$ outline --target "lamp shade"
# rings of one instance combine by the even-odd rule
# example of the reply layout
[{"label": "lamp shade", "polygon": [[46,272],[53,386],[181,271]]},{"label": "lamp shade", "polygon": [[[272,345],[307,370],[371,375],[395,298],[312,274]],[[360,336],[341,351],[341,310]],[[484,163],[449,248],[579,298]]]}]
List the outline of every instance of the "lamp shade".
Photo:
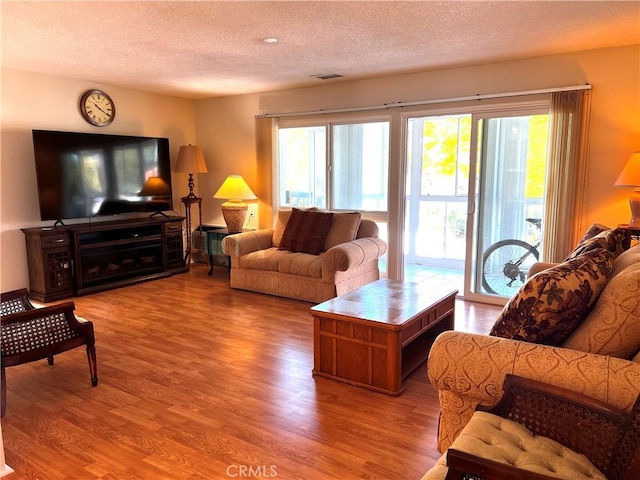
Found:
[{"label": "lamp shade", "polygon": [[167,196],[171,195],[171,189],[167,183],[163,179],[159,177],[149,177],[145,182],[144,186],[140,192],[138,192],[138,196]]},{"label": "lamp shade", "polygon": [[615,183],[616,186],[636,187],[640,186],[640,152],[634,152],[631,156],[624,168],[618,177]]},{"label": "lamp shade", "polygon": [[207,167],[203,156],[199,146],[191,145],[180,146],[177,163],[175,171],[179,173],[207,173]]},{"label": "lamp shade", "polygon": [[244,180],[240,175],[229,175],[214,195],[214,198],[228,199],[231,201],[252,200],[257,198],[256,196]]}]

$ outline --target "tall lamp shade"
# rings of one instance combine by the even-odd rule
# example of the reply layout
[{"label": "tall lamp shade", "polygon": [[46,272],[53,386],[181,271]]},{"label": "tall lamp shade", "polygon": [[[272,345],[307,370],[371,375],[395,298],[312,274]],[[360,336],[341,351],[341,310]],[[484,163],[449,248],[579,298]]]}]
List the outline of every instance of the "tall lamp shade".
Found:
[{"label": "tall lamp shade", "polygon": [[625,187],[635,187],[634,191],[630,197],[629,201],[631,210],[631,219],[629,223],[629,227],[640,228],[640,151],[638,151],[633,153],[622,171],[618,177],[615,183],[616,186]]},{"label": "tall lamp shade", "polygon": [[189,178],[188,183],[189,189],[189,193],[186,198],[190,199],[197,198],[193,190],[194,186],[193,175],[195,173],[207,173],[207,168],[200,147],[193,145],[183,145],[179,150],[177,164],[175,170],[178,173],[189,173]]},{"label": "tall lamp shade", "polygon": [[242,231],[248,207],[244,200],[256,200],[256,196],[244,180],[240,175],[229,175],[214,195],[214,198],[227,199],[221,206],[223,216],[229,233],[238,233]]}]

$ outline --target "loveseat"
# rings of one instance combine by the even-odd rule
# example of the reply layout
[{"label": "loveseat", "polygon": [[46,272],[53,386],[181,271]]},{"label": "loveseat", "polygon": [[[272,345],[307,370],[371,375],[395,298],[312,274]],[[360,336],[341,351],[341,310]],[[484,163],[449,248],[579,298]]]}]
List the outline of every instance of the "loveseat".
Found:
[{"label": "loveseat", "polygon": [[329,212],[316,209],[279,210],[274,228],[245,232],[225,237],[222,243],[223,252],[231,259],[230,287],[318,303],[353,290],[379,279],[378,259],[386,252],[386,243],[378,237],[378,228],[375,222],[361,218],[360,212]]},{"label": "loveseat", "polygon": [[[533,275],[504,308],[489,335],[450,331],[442,333],[435,341],[429,353],[427,371],[430,382],[439,391],[440,415],[437,448],[444,453],[470,419],[477,405],[495,405],[502,396],[502,387],[506,374],[513,374],[571,390],[629,412],[640,392],[640,244],[620,253],[619,244],[605,246],[611,255],[594,248],[593,240],[586,237],[571,255],[563,262]],[[445,478],[438,468],[445,471],[444,456],[425,478]],[[548,335],[542,330],[562,330],[565,321],[573,324],[560,335]],[[612,238],[617,230],[604,230],[592,239]],[[600,260],[591,263],[589,256]],[[580,308],[583,314],[574,315]]]}]

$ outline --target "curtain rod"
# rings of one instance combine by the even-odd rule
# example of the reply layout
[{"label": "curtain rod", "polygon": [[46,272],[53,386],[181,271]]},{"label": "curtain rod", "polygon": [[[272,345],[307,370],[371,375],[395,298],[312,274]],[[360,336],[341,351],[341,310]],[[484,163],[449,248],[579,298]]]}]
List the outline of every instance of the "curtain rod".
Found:
[{"label": "curtain rod", "polygon": [[491,94],[478,94],[470,96],[454,97],[438,99],[404,102],[396,102],[360,107],[351,107],[331,109],[321,109],[309,111],[285,113],[268,113],[256,115],[255,118],[271,118],[301,116],[319,114],[327,114],[353,112],[394,108],[454,102],[500,98],[541,94],[581,90],[590,90],[592,85],[588,83],[584,85],[552,88]]}]

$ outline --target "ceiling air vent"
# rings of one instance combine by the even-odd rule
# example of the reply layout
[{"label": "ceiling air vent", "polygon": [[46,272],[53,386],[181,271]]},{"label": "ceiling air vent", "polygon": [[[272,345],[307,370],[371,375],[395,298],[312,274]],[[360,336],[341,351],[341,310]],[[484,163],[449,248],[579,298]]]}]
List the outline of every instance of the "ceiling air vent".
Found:
[{"label": "ceiling air vent", "polygon": [[324,80],[339,78],[343,77],[343,75],[335,73],[330,73],[326,74],[320,74],[310,76],[313,78]]}]

